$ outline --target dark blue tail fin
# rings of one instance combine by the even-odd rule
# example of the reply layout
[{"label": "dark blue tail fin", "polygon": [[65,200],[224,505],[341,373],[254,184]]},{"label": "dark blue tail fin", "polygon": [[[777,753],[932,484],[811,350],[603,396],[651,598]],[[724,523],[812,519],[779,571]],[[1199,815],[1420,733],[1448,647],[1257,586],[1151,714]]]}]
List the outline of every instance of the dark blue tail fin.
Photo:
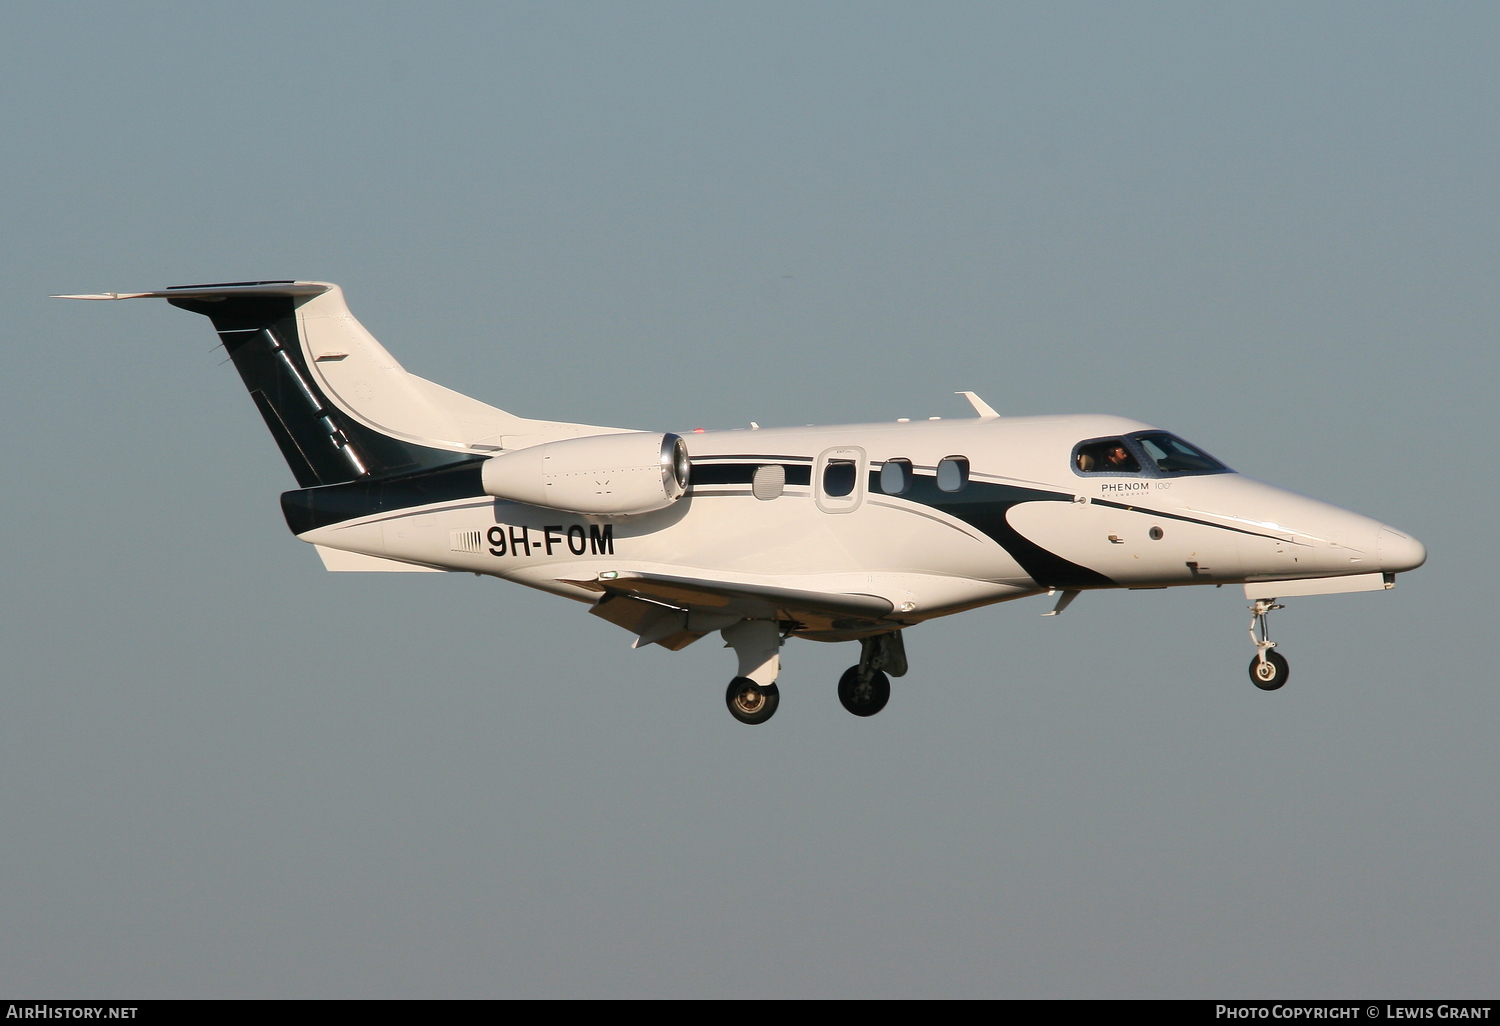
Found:
[{"label": "dark blue tail fin", "polygon": [[[408,473],[477,460],[481,456],[424,446],[390,436],[361,424],[332,403],[308,368],[296,313],[299,297],[290,290],[310,287],[288,281],[176,287],[166,290],[171,305],[208,316],[300,486],[307,487]],[[327,287],[312,286],[321,294]]]}]

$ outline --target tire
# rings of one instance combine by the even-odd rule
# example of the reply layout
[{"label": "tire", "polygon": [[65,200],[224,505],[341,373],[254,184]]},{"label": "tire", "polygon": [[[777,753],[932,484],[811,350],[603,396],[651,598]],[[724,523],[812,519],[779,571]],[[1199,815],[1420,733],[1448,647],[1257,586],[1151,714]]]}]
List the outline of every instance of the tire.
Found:
[{"label": "tire", "polygon": [[1286,659],[1273,649],[1266,653],[1266,663],[1263,668],[1259,657],[1252,660],[1249,667],[1249,677],[1258,688],[1267,691],[1273,691],[1279,689],[1286,683],[1289,676],[1289,667]]},{"label": "tire", "polygon": [[845,672],[839,681],[838,696],[843,707],[852,714],[863,717],[873,716],[885,707],[890,697],[890,681],[886,673],[878,670],[873,672],[867,685],[861,688],[859,666],[854,666]]},{"label": "tire", "polygon": [[779,704],[779,690],[774,683],[762,687],[749,678],[737,677],[730,682],[726,691],[726,704],[731,715],[740,722],[751,725],[763,723],[773,716]]}]

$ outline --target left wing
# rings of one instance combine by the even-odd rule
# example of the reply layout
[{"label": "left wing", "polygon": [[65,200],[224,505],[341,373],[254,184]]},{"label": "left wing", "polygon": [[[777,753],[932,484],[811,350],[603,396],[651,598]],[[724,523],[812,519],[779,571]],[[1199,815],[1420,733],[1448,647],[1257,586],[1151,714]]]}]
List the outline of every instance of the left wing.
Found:
[{"label": "left wing", "polygon": [[604,595],[590,612],[637,634],[634,648],[654,643],[675,651],[692,643],[711,631],[723,629],[745,618],[791,621],[820,633],[854,637],[900,626],[883,619],[895,610],[891,602],[881,596],[859,593],[828,593],[772,586],[732,583],[659,574],[623,571],[606,574],[592,580],[566,582]]}]

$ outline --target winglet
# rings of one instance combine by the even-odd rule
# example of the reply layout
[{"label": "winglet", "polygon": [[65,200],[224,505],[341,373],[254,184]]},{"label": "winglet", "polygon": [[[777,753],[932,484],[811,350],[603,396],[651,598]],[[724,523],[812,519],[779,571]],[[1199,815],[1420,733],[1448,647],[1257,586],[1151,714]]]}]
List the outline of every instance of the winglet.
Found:
[{"label": "winglet", "polygon": [[981,420],[997,419],[1001,416],[974,392],[970,391],[961,391],[954,393],[964,397],[976,411]]}]

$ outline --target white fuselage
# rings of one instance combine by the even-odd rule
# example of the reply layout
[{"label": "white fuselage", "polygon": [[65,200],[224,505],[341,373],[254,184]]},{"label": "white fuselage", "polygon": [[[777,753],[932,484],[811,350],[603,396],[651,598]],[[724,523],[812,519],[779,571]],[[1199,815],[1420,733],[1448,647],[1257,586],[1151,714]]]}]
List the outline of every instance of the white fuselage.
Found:
[{"label": "white fuselage", "polygon": [[[441,569],[487,574],[585,601],[599,597],[587,584],[610,573],[641,572],[819,592],[878,595],[896,610],[889,619],[905,624],[1052,589],[1137,588],[1393,573],[1419,566],[1426,556],[1419,542],[1370,518],[1231,473],[1179,476],[1145,473],[1081,473],[1072,455],[1081,440],[1151,430],[1143,423],[1116,417],[1090,415],[906,422],[781,429],[694,432],[686,435],[694,476],[686,495],[666,509],[634,516],[588,517],[480,496],[379,513],[301,534],[319,546]],[[879,485],[879,468],[897,459],[910,461],[923,494],[884,494]],[[786,487],[775,498],[757,498],[745,477],[756,465],[788,466]],[[935,492],[932,478],[941,459],[966,458],[969,484],[953,494]],[[829,458],[856,463],[855,487],[848,495],[830,495],[821,483]]]}]

